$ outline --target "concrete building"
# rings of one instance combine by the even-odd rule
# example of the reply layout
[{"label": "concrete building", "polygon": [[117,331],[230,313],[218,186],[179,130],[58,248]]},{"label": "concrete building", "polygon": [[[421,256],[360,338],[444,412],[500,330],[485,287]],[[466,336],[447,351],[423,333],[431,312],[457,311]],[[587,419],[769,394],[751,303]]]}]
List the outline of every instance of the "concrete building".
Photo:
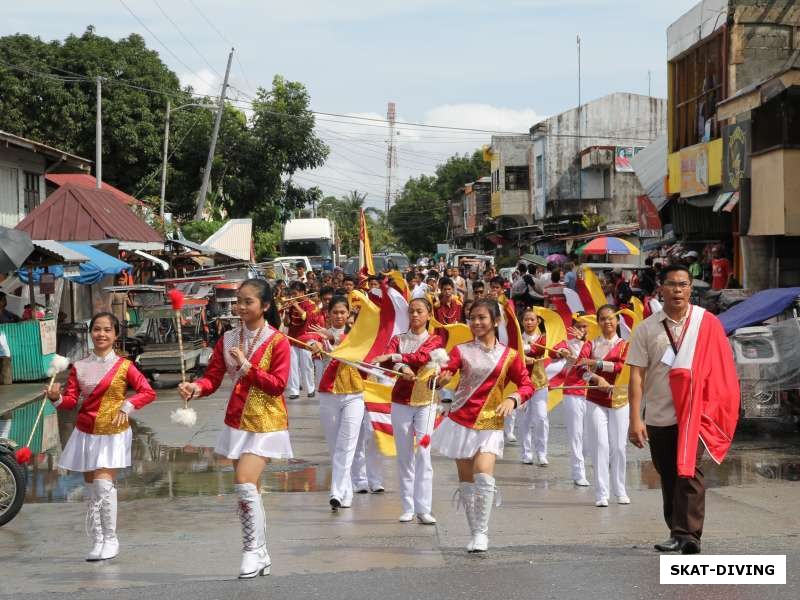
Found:
[{"label": "concrete building", "polygon": [[14,227],[31,211],[44,202],[47,195],[46,173],[89,173],[92,164],[91,160],[77,156],[56,148],[0,130],[0,225],[7,227]]},{"label": "concrete building", "polygon": [[790,0],[704,0],[668,27],[668,176],[667,191],[671,199],[661,215],[671,223],[677,238],[686,241],[721,240],[734,261],[734,271],[745,286],[756,289],[800,284],[800,258],[796,236],[800,235],[800,155],[800,130],[797,126],[800,100],[800,5]]},{"label": "concrete building", "polygon": [[456,191],[448,206],[448,242],[454,247],[467,249],[484,250],[483,233],[484,225],[487,224],[491,209],[491,177],[483,177],[476,181],[468,183]]},{"label": "concrete building", "polygon": [[531,183],[533,220],[544,224],[569,219],[578,219],[583,215],[596,215],[604,224],[626,224],[636,221],[636,197],[644,193],[630,165],[630,159],[640,149],[650,144],[666,127],[666,101],[658,98],[628,93],[613,93],[537,123],[530,130],[532,179]]},{"label": "concrete building", "polygon": [[530,186],[532,162],[532,143],[529,135],[503,135],[492,136],[491,144],[484,154],[484,158],[491,164],[491,198],[490,217],[498,222],[498,228],[528,225],[532,224],[532,191]]}]

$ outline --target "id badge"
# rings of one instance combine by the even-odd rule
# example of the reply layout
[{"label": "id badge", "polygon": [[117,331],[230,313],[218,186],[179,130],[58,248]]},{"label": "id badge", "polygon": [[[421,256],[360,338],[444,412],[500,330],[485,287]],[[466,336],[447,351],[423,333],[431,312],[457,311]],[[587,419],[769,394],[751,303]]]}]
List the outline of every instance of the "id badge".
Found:
[{"label": "id badge", "polygon": [[673,366],[676,356],[673,347],[669,346],[662,357],[661,362],[671,368]]}]

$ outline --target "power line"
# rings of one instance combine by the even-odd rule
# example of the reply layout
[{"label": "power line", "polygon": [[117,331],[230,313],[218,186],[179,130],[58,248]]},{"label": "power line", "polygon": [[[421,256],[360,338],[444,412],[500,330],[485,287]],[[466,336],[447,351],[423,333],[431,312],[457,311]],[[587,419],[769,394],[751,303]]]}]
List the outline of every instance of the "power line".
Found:
[{"label": "power line", "polygon": [[152,0],[164,17],[168,20],[183,39],[205,63],[209,68],[221,78],[220,74],[217,70],[197,48],[185,34],[177,24],[165,11],[157,0]]},{"label": "power line", "polygon": [[195,10],[228,46],[236,47],[236,45],[222,33],[206,15],[195,3],[193,0],[188,0]]},{"label": "power line", "polygon": [[212,87],[215,85],[209,82],[199,75],[186,63],[162,41],[144,22],[137,14],[133,12],[131,8],[126,4],[125,0],[118,0],[131,15],[161,46],[191,73],[198,77],[198,79]]}]

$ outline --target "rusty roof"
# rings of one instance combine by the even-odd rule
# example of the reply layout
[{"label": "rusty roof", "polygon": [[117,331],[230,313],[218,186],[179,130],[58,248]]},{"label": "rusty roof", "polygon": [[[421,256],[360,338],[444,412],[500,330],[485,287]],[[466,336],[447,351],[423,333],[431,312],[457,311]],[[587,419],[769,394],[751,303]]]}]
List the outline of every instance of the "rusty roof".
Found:
[{"label": "rusty roof", "polygon": [[[45,177],[47,181],[57,187],[60,187],[67,184],[74,184],[80,187],[92,189],[97,189],[96,178],[92,175],[84,173],[46,173]],[[134,197],[111,185],[104,181],[102,184],[103,189],[108,189],[118,198],[128,205],[142,205],[143,203]]]},{"label": "rusty roof", "polygon": [[41,205],[33,210],[15,228],[28,232],[33,240],[88,241],[118,240],[121,246],[163,244],[163,237],[147,224],[109,190],[84,188],[73,184],[67,184],[62,186]]}]

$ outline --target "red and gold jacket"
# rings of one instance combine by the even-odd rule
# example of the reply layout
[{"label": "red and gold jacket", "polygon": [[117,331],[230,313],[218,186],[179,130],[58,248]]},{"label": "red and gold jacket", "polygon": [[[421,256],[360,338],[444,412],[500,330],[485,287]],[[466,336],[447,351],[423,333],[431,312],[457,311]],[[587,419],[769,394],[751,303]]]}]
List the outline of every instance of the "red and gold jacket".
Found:
[{"label": "red and gold jacket", "polygon": [[[391,355],[391,360],[381,365],[398,371],[403,366],[408,366],[416,375],[429,362],[431,351],[443,347],[442,339],[437,335],[425,331],[421,334],[415,334],[409,331],[392,337],[387,348],[386,353]],[[393,385],[391,400],[396,403],[407,405],[420,405],[430,403],[431,399],[431,392],[427,389],[427,385],[415,385],[416,382],[398,378]]]},{"label": "red and gold jacket", "polygon": [[449,304],[440,303],[438,307],[434,311],[434,315],[437,321],[444,324],[452,324],[462,322],[463,306],[457,301],[455,297],[452,297]]},{"label": "red and gold jacket", "polygon": [[[486,350],[477,340],[455,346],[450,353],[450,361],[445,369],[453,373],[460,370],[460,377],[448,417],[458,424],[471,429],[482,430],[503,430],[505,418],[496,414],[497,407],[508,397],[515,398],[519,407],[523,404],[534,394],[534,389],[523,361],[516,351],[503,345],[498,342],[492,350]],[[508,396],[504,392],[509,383],[514,383],[518,389]]]},{"label": "red and gold jacket", "polygon": [[[287,325],[287,333],[290,337],[306,341],[306,337],[311,331],[310,329],[311,325],[317,325],[324,326],[324,318],[314,303],[307,299],[303,299],[297,304],[297,308],[292,308],[288,309]],[[304,319],[300,313],[300,309],[306,314]],[[295,342],[291,342],[292,345],[303,348]]]},{"label": "red and gold jacket", "polygon": [[[584,348],[589,350],[581,354],[586,354],[586,358],[596,359],[602,361],[594,370],[586,366],[579,367],[583,379],[586,385],[591,385],[590,381],[594,374],[600,376],[613,386],[624,366],[627,358],[629,343],[616,336],[611,340],[606,340],[602,337],[592,341],[586,342]],[[627,390],[618,390],[614,388],[607,391],[595,388],[587,389],[587,400],[607,408],[618,408],[624,406],[628,403]]]},{"label": "red and gold jacket", "polygon": [[290,346],[287,337],[266,324],[259,339],[254,342],[255,349],[242,368],[238,368],[229,354],[229,350],[239,345],[242,329],[238,328],[227,332],[216,344],[204,376],[195,382],[200,388],[202,396],[210,395],[218,389],[227,371],[235,383],[228,402],[224,421],[226,425],[239,430],[261,433],[288,430],[288,415],[283,394],[286,386],[290,368]]},{"label": "red and gold jacket", "polygon": [[[324,370],[318,386],[319,391],[323,393],[338,394],[354,394],[363,392],[365,388],[364,380],[360,372],[355,368],[349,365],[342,363],[333,358],[327,365]],[[346,334],[337,340],[336,345],[339,344],[346,338]]]},{"label": "red and gold jacket", "polygon": [[[155,393],[144,376],[130,360],[118,356],[113,351],[104,357],[100,357],[93,353],[88,357],[76,362],[72,367],[62,395],[54,404],[58,409],[71,410],[76,407],[79,399],[83,398],[76,421],[76,428],[85,433],[97,435],[111,435],[124,432],[130,427],[127,421],[121,425],[112,425],[112,421],[119,411],[123,410],[127,413],[134,409],[140,409],[155,399]],[[126,399],[129,388],[135,390],[135,394]]]}]

